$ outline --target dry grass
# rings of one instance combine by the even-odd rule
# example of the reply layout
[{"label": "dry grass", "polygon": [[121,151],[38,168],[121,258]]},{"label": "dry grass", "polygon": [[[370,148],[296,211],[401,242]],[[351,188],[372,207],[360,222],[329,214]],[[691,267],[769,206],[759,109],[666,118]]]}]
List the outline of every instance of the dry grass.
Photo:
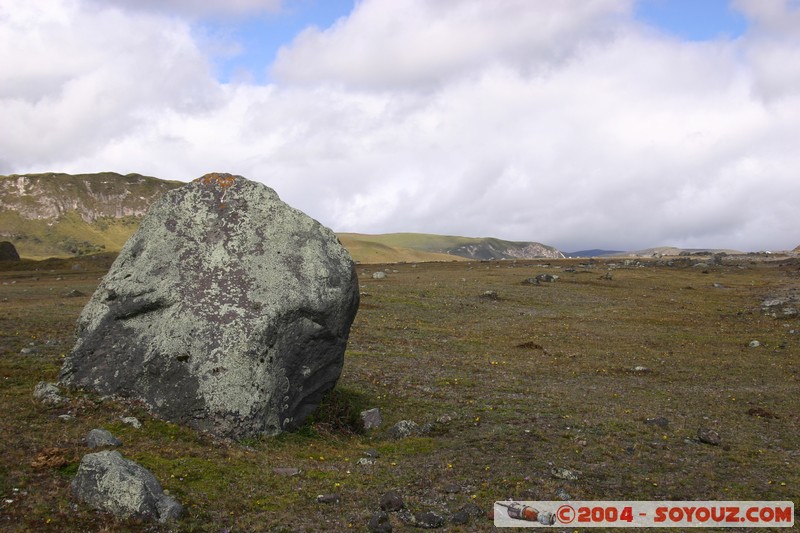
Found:
[{"label": "dry grass", "polygon": [[[386,265],[360,265],[362,304],[351,334],[344,371],[336,392],[315,421],[294,434],[243,443],[220,442],[150,417],[141,407],[74,393],[67,407],[49,409],[33,401],[32,389],[39,380],[55,380],[62,355],[71,348],[73,325],[88,297],[62,297],[73,288],[90,295],[103,271],[86,269],[0,271],[0,402],[3,445],[0,455],[0,529],[14,531],[160,531],[159,526],[116,520],[72,501],[68,484],[83,453],[82,437],[93,427],[106,427],[125,443],[119,451],[150,469],[186,508],[185,518],[169,528],[190,531],[275,531],[364,530],[384,491],[398,490],[412,509],[449,513],[472,501],[486,511],[499,499],[551,500],[564,491],[577,500],[800,500],[800,319],[776,320],[759,312],[762,299],[800,287],[800,263],[733,262],[703,270],[678,260],[673,266],[619,266],[607,280],[608,264],[564,260],[547,262],[487,262],[390,265],[387,280],[371,280],[371,272]],[[428,435],[392,441],[382,429],[365,435],[351,431],[353,410],[380,406],[386,428],[402,419],[436,423]],[[720,447],[696,442],[700,427],[716,429],[723,439]],[[463,526],[447,525],[448,531],[484,531],[492,528],[488,517]],[[559,275],[557,282],[526,286],[520,282],[541,272]],[[553,478],[554,466],[579,471],[577,482]],[[145,424],[139,431],[120,422],[123,415],[138,416]],[[374,465],[356,464],[369,448],[381,453]],[[317,494],[339,493],[339,504],[317,504]],[[288,478],[272,472],[275,467],[297,467],[302,473]],[[645,421],[658,416],[669,420],[666,428]],[[68,423],[57,418],[68,410],[77,416]],[[498,300],[480,297],[487,289],[497,292]],[[20,355],[32,342],[37,354]],[[754,338],[761,347],[747,347]]]}]

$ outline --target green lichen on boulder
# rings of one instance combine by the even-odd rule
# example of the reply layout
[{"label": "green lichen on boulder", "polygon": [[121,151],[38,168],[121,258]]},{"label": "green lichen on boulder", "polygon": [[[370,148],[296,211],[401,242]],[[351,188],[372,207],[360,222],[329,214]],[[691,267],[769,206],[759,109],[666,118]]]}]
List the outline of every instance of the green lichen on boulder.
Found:
[{"label": "green lichen on boulder", "polygon": [[227,437],[242,438],[275,434],[298,427],[315,410],[324,394],[333,388],[341,372],[349,329],[358,308],[358,284],[354,263],[331,230],[281,201],[272,189],[239,176],[212,173],[167,194],[154,203],[81,314],[77,330],[78,341],[62,367],[60,378],[65,385],[143,400],[154,413],[172,421]]}]

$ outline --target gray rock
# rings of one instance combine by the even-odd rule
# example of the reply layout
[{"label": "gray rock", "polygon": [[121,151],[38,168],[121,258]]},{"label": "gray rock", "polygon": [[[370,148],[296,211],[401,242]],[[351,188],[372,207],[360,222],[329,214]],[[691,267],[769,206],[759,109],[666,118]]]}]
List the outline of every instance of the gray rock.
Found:
[{"label": "gray rock", "polygon": [[386,279],[387,277],[386,273],[381,271],[377,271],[379,272],[374,272],[372,275],[372,279],[379,280]]},{"label": "gray rock", "polygon": [[757,340],[753,340],[749,342],[748,346],[751,348],[756,348],[761,346],[761,343]]},{"label": "gray rock", "polygon": [[389,435],[391,438],[398,439],[405,438],[419,433],[419,426],[415,422],[407,420],[401,420],[392,427],[389,431]]},{"label": "gray rock", "polygon": [[113,436],[110,432],[104,429],[92,429],[84,439],[87,446],[90,448],[104,447],[109,446],[114,447],[122,445],[122,441]]},{"label": "gray rock", "polygon": [[381,511],[377,511],[371,518],[368,524],[368,530],[372,533],[392,533],[392,527],[388,513]]},{"label": "gray rock", "polygon": [[238,176],[210,174],[165,194],[151,206],[135,234],[131,237],[79,317],[76,345],[66,359],[60,374],[61,382],[73,387],[83,387],[104,395],[117,395],[142,400],[158,416],[221,436],[241,438],[275,434],[296,428],[315,410],[324,394],[333,388],[341,372],[348,333],[359,302],[358,282],[353,261],[331,230],[281,201],[272,189]]},{"label": "gray rock", "polygon": [[179,518],[183,510],[181,505],[172,497],[164,493],[160,484],[151,472],[134,462],[126,459],[118,451],[103,451],[85,455],[81,461],[76,476],[70,485],[76,497],[96,509],[109,512],[119,517],[149,520],[156,520],[163,523],[169,520]]},{"label": "gray rock", "polygon": [[491,290],[487,290],[481,294],[481,298],[495,301],[499,299],[499,297],[496,291]]},{"label": "gray rock", "polygon": [[321,494],[317,496],[317,502],[319,503],[332,504],[341,502],[341,497],[337,494]]},{"label": "gray rock", "polygon": [[272,470],[276,475],[278,475],[290,477],[299,475],[301,473],[300,469],[292,467],[277,467]]},{"label": "gray rock", "polygon": [[669,424],[669,420],[662,416],[657,417],[647,418],[644,421],[645,424],[657,426],[661,428],[667,428]]},{"label": "gray rock", "polygon": [[578,480],[579,476],[577,472],[566,468],[562,468],[552,468],[551,473],[554,478],[572,481]]},{"label": "gray rock", "polygon": [[362,457],[357,460],[356,464],[362,466],[370,466],[375,464],[376,463],[376,459],[368,457]]},{"label": "gray rock", "polygon": [[700,428],[697,433],[697,437],[698,441],[707,444],[717,446],[721,445],[721,438],[718,432],[712,429],[706,428]]},{"label": "gray rock", "polygon": [[52,383],[44,382],[40,382],[35,386],[33,394],[34,398],[49,406],[57,406],[67,401],[60,393],[60,390],[58,386]]},{"label": "gray rock", "polygon": [[390,512],[395,512],[403,509],[405,505],[402,496],[398,493],[394,491],[390,491],[382,495],[380,499],[380,506],[383,511]]},{"label": "gray rock", "polygon": [[458,525],[466,525],[469,521],[469,515],[464,510],[459,510],[451,515],[450,519],[451,523]]},{"label": "gray rock", "polygon": [[124,424],[129,425],[135,428],[136,429],[140,429],[142,426],[141,422],[136,418],[134,417],[121,417],[121,420]]},{"label": "gray rock", "polygon": [[547,274],[539,274],[535,276],[535,279],[540,282],[546,282],[550,283],[554,282],[559,279],[559,276],[555,275]]},{"label": "gray rock", "polygon": [[415,526],[419,528],[428,529],[440,528],[444,525],[445,521],[444,517],[432,511],[423,511],[415,514]]},{"label": "gray rock", "polygon": [[381,413],[379,408],[373,408],[368,410],[362,411],[360,414],[363,421],[365,431],[368,430],[377,428],[381,425],[382,421]]}]

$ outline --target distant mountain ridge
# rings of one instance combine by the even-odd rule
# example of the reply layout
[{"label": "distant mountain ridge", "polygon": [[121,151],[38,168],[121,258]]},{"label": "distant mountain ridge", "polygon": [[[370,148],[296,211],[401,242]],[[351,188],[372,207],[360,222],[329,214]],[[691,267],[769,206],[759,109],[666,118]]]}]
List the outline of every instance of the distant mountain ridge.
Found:
[{"label": "distant mountain ridge", "polygon": [[[94,174],[76,174],[52,173],[0,176],[0,239],[12,241],[22,256],[32,258],[75,256],[105,251],[118,252],[135,230],[150,204],[163,194],[185,184],[137,174],[123,175],[111,172]],[[557,248],[534,242],[517,242],[491,238],[476,238],[410,233],[375,235],[343,233],[338,236],[357,262],[375,262],[556,258],[565,257]]]}]

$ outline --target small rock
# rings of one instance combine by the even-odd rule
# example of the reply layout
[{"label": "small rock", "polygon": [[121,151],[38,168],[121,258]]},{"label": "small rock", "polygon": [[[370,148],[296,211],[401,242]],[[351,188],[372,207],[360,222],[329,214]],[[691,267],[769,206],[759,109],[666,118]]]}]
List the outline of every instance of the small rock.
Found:
[{"label": "small rock", "polygon": [[119,452],[109,450],[85,455],[82,459],[71,485],[72,490],[78,499],[85,502],[96,509],[107,511],[124,518],[153,519],[162,523],[179,518],[183,511],[181,504],[164,492],[160,484],[151,472],[134,462],[123,458]]},{"label": "small rock", "polygon": [[450,423],[452,421],[452,417],[450,415],[444,414],[437,418],[436,421],[438,424],[442,424],[442,425]]},{"label": "small rock", "polygon": [[104,429],[92,429],[85,439],[85,443],[89,448],[93,448],[109,446],[114,447],[122,445],[121,441],[115,437],[108,431]]},{"label": "small rock", "polygon": [[551,471],[552,476],[556,478],[565,480],[574,481],[579,479],[578,473],[572,470],[565,468],[553,468]]},{"label": "small rock", "polygon": [[427,529],[439,528],[443,526],[446,520],[440,515],[432,511],[418,512],[414,515],[416,527]]},{"label": "small rock", "polygon": [[464,510],[459,510],[452,514],[450,518],[451,523],[458,525],[466,525],[469,521],[469,516]]},{"label": "small rock", "polygon": [[392,533],[392,527],[388,513],[381,511],[377,511],[371,518],[368,524],[368,530],[372,533]]},{"label": "small rock", "polygon": [[755,407],[756,408],[751,408],[746,412],[750,416],[768,419],[778,419],[779,417],[775,414],[763,408]]},{"label": "small rock", "polygon": [[711,445],[718,446],[721,444],[721,438],[718,432],[712,429],[704,428],[700,428],[697,433],[697,437],[700,442]]},{"label": "small rock", "polygon": [[495,301],[499,299],[498,295],[496,291],[488,290],[481,294],[481,298]]},{"label": "small rock", "polygon": [[342,500],[338,494],[322,494],[317,496],[317,502],[322,503],[331,504],[338,503]]},{"label": "small rock", "polygon": [[572,496],[563,488],[558,488],[555,493],[557,498],[563,501],[567,501],[572,499]]},{"label": "small rock", "polygon": [[474,519],[481,518],[485,516],[484,512],[477,504],[470,502],[465,504],[460,508],[458,512],[462,512],[466,514],[469,518]]},{"label": "small rock", "polygon": [[65,398],[60,395],[60,390],[56,384],[44,382],[39,382],[35,387],[33,395],[34,397],[46,405],[51,406],[55,406],[66,402]]},{"label": "small rock", "polygon": [[357,460],[356,464],[362,466],[367,466],[374,465],[376,461],[374,458],[366,457],[362,457]]},{"label": "small rock", "polygon": [[27,348],[23,348],[20,350],[20,354],[25,355],[33,355],[37,353],[38,351],[36,348],[32,347],[25,347]]},{"label": "small rock", "polygon": [[415,422],[408,420],[401,420],[392,427],[389,431],[389,436],[394,439],[399,439],[408,437],[418,433],[419,431],[419,426]]},{"label": "small rock", "polygon": [[73,415],[69,414],[63,414],[58,416],[59,420],[63,421],[64,422],[68,422],[74,419],[75,418]]},{"label": "small rock", "polygon": [[445,493],[452,494],[458,493],[462,491],[462,487],[460,485],[453,483],[443,486],[443,490]]},{"label": "small rock", "polygon": [[372,275],[372,279],[381,280],[387,278],[387,276],[385,272],[379,271],[378,272],[374,272]]},{"label": "small rock", "polygon": [[368,430],[377,428],[381,425],[382,421],[381,413],[379,408],[373,408],[368,410],[362,411],[360,414],[363,421],[365,431]]},{"label": "small rock", "polygon": [[633,368],[633,372],[638,373],[645,373],[649,372],[649,368],[644,366],[636,366]]},{"label": "small rock", "polygon": [[651,418],[646,418],[644,421],[645,424],[657,426],[661,428],[667,428],[669,424],[668,419],[662,416]]},{"label": "small rock", "polygon": [[751,348],[756,348],[761,346],[761,343],[757,340],[753,340],[747,345]]},{"label": "small rock", "polygon": [[73,297],[81,297],[86,296],[86,294],[76,289],[75,289],[63,294],[63,297],[68,297],[66,298]]},{"label": "small rock", "polygon": [[134,417],[121,417],[121,421],[125,424],[129,425],[135,428],[136,429],[140,429],[142,426],[141,422],[136,418]]},{"label": "small rock", "polygon": [[364,450],[363,454],[365,457],[372,458],[379,458],[380,454],[377,450],[373,449],[369,449],[365,451]]},{"label": "small rock", "polygon": [[290,467],[277,467],[272,469],[273,473],[277,475],[285,476],[289,477],[298,475],[301,473],[301,469]]},{"label": "small rock", "polygon": [[532,278],[527,278],[521,282],[521,284],[526,285],[539,285],[539,280],[535,278],[531,277]]},{"label": "small rock", "polygon": [[394,512],[399,511],[404,508],[404,501],[401,495],[394,491],[389,491],[381,496],[380,500],[380,504],[381,510],[388,512]]},{"label": "small rock", "polygon": [[547,274],[539,274],[534,278],[540,282],[554,282],[559,279],[559,276],[555,275]]}]

